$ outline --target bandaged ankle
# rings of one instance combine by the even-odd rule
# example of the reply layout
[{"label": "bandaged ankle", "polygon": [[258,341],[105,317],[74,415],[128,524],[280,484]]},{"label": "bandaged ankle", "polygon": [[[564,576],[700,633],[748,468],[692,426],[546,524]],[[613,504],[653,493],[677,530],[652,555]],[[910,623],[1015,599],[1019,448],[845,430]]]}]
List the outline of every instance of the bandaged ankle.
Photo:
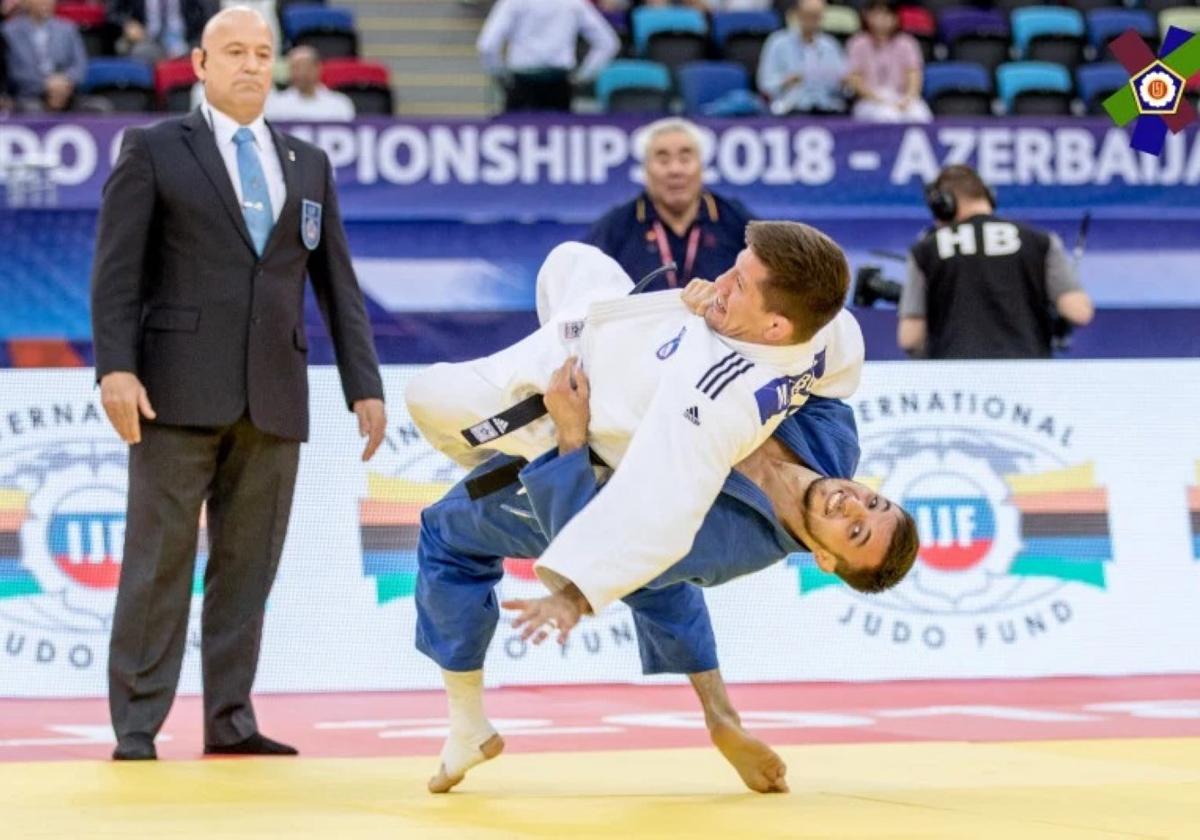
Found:
[{"label": "bandaged ankle", "polygon": [[443,676],[448,702],[450,731],[442,751],[442,760],[448,773],[456,775],[483,761],[485,757],[478,749],[496,733],[486,716],[483,706],[483,670],[460,672],[443,670]]}]

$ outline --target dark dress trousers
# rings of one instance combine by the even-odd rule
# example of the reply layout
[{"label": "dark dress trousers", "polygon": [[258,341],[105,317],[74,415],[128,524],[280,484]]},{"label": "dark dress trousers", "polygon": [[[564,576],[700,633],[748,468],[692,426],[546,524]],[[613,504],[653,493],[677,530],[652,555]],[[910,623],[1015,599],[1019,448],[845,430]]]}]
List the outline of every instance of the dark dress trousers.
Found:
[{"label": "dark dress trousers", "polygon": [[[185,648],[201,506],[206,502],[209,543],[201,627],[206,744],[218,746],[236,743],[258,732],[250,698],[258,657],[265,605],[282,549],[297,470],[299,443],[308,436],[308,387],[303,307],[305,275],[309,276],[334,343],[345,400],[384,396],[368,320],[341,223],[331,166],[321,149],[271,129],[288,195],[260,257],[256,251],[208,120],[198,110],[184,117],[126,131],[118,162],[104,188],[92,278],[92,312],[97,380],[114,370],[135,373],[146,388],[157,419],[142,422],[142,441],[131,447],[125,549],[110,646],[110,706],[117,738],[156,736],[173,702]],[[321,208],[315,231],[314,206]]]}]

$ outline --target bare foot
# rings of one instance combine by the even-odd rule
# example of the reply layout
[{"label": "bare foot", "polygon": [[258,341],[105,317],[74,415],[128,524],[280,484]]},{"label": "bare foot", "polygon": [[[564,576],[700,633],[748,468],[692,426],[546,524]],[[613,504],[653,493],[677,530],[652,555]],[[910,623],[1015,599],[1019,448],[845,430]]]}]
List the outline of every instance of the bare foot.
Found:
[{"label": "bare foot", "polygon": [[785,777],[786,766],[782,759],[765,743],[750,735],[737,724],[720,722],[710,725],[710,735],[713,743],[738,772],[744,782],[750,789],[760,793],[785,792],[789,790]]},{"label": "bare foot", "polygon": [[462,781],[465,777],[467,770],[485,761],[495,758],[504,750],[505,742],[499,734],[495,734],[478,746],[478,756],[473,756],[460,767],[456,767],[455,773],[448,772],[445,762],[440,765],[437,773],[429,779],[427,787],[430,793],[446,793]]}]

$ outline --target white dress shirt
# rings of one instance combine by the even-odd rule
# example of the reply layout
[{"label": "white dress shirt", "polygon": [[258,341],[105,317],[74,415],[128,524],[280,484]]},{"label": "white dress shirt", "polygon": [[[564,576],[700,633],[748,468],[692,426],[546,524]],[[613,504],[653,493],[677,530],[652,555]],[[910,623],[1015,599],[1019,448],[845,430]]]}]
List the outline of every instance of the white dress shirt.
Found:
[{"label": "white dress shirt", "polygon": [[[610,25],[588,0],[499,0],[490,12],[477,41],[477,47],[483,64],[490,73],[497,73],[506,67],[514,71],[554,68],[570,71],[576,67],[576,40],[581,34],[591,47],[577,74],[581,80],[591,79],[617,54],[620,45],[618,37]],[[507,61],[502,60],[501,53],[507,43]]]},{"label": "white dress shirt", "polygon": [[322,85],[318,85],[312,96],[306,96],[293,86],[283,91],[271,92],[265,106],[265,116],[272,121],[352,121],[356,114],[353,101],[343,93],[333,91]]},{"label": "white dress shirt", "polygon": [[[266,125],[264,117],[260,115],[247,126],[253,135],[256,149],[267,183],[273,218],[277,223],[286,199],[286,186],[282,168],[270,131]],[[203,107],[204,113],[214,133],[216,143],[230,178],[240,206],[244,199],[237,159],[237,145],[232,137],[242,125],[207,102]]]}]

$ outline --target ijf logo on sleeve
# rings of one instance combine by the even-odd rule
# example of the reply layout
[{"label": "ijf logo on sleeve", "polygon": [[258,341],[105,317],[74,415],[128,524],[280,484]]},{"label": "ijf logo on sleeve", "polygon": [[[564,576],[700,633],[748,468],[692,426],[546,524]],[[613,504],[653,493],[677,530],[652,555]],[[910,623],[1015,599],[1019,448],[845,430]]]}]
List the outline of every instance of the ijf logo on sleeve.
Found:
[{"label": "ijf logo on sleeve", "polygon": [[322,207],[320,203],[306,199],[302,200],[301,235],[303,243],[308,250],[316,250],[320,241],[322,214]]}]

